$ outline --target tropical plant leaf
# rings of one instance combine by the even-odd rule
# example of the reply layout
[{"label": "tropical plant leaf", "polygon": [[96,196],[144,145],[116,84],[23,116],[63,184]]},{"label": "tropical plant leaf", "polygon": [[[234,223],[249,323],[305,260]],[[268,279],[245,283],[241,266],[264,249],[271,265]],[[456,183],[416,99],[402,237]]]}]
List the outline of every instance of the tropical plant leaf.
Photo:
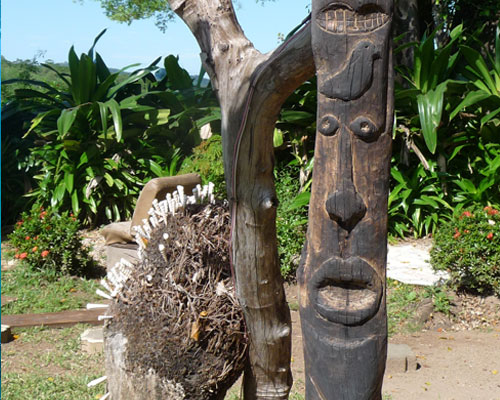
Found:
[{"label": "tropical plant leaf", "polygon": [[73,108],[69,109],[64,109],[61,113],[57,121],[57,125],[58,131],[62,138],[70,130],[76,118],[78,110],[77,108]]},{"label": "tropical plant leaf", "polygon": [[112,115],[113,122],[116,135],[116,141],[119,142],[122,140],[122,121],[120,109],[119,104],[113,99],[111,99],[106,102],[106,104],[110,111]]},{"label": "tropical plant leaf", "polygon": [[450,114],[450,121],[461,111],[465,108],[475,104],[492,96],[491,94],[483,90],[478,90],[476,91],[472,91],[468,93],[464,99],[459,104]]},{"label": "tropical plant leaf", "polygon": [[440,123],[443,109],[443,97],[447,82],[443,82],[437,86],[435,90],[431,90],[424,94],[417,95],[417,101],[424,140],[430,152],[434,155],[437,145],[437,129]]},{"label": "tropical plant leaf", "polygon": [[164,66],[167,74],[169,85],[172,89],[177,90],[182,90],[192,88],[193,84],[192,79],[187,71],[179,66],[178,59],[174,55],[170,55],[165,58],[164,62]]}]

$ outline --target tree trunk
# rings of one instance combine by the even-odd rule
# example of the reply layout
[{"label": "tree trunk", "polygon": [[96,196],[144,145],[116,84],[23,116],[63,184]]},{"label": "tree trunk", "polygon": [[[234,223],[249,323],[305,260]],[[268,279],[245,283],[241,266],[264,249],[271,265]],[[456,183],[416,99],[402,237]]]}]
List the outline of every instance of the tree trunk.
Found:
[{"label": "tree trunk", "polygon": [[289,309],[285,298],[277,253],[275,220],[277,203],[273,175],[274,158],[272,142],[274,127],[281,105],[294,89],[314,73],[310,39],[310,30],[308,25],[273,52],[265,55],[258,52],[244,35],[236,19],[231,0],[171,0],[170,5],[189,27],[200,45],[202,60],[217,94],[221,106],[223,150],[227,190],[232,207],[232,258],[237,294],[244,312],[249,342],[249,363],[245,372],[244,385],[245,399],[287,399],[293,381],[290,370],[291,346],[291,326]]},{"label": "tree trunk", "polygon": [[387,244],[387,201],[389,182],[393,104],[392,89],[391,40],[392,0],[383,0],[374,5],[363,0],[347,0],[343,3],[332,3],[328,0],[313,0],[311,25],[313,53],[318,77],[318,107],[315,161],[307,238],[298,275],[300,291],[300,308],[306,369],[306,399],[342,399],[357,400],[380,399],[387,344],[385,293],[385,275]]}]

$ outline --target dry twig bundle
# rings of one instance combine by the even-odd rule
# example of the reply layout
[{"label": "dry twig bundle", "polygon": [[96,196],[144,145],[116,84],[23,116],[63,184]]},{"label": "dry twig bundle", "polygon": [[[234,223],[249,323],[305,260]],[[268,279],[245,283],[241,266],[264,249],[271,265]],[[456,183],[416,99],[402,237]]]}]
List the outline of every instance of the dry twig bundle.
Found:
[{"label": "dry twig bundle", "polygon": [[130,371],[141,371],[145,374],[152,370],[158,376],[179,388],[185,399],[222,399],[226,391],[235,381],[243,370],[246,352],[243,317],[238,303],[233,294],[229,257],[229,233],[230,219],[227,204],[219,203],[205,205],[189,204],[151,226],[146,235],[138,234],[136,240],[142,242],[140,252],[141,262],[129,270],[129,276],[118,291],[108,312],[113,318],[107,322],[107,329],[123,334],[129,343],[125,363]]}]

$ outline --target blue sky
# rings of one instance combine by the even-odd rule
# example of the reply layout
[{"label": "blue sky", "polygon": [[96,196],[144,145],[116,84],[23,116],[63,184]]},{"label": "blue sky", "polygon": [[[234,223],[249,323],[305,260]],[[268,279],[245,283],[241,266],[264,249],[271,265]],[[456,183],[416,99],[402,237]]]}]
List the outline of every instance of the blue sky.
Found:
[{"label": "blue sky", "polygon": [[[44,55],[39,61],[50,59],[56,62],[66,62],[69,49],[73,44],[78,54],[87,51],[96,35],[104,28],[108,29],[97,45],[97,50],[109,67],[120,68],[133,63],[148,64],[157,57],[172,54],[179,56],[181,65],[194,75],[199,71],[200,66],[198,46],[191,33],[180,19],[169,25],[166,33],[162,33],[154,24],[154,20],[135,21],[130,25],[117,23],[108,19],[104,14],[97,1],[87,0],[82,5],[71,0],[1,0],[1,54],[9,60],[31,59],[41,51]],[[246,34],[259,51],[268,52],[278,45],[278,33],[287,33],[303,20],[307,13],[306,7],[310,4],[310,0],[278,0],[261,5],[252,0],[239,0],[240,7],[236,11],[240,22]]]}]

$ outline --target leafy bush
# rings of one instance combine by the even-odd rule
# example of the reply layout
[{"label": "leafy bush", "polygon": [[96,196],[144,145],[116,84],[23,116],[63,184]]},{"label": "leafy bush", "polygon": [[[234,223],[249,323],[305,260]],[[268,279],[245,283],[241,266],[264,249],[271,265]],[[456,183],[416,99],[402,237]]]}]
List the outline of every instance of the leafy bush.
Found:
[{"label": "leafy bush", "polygon": [[483,208],[477,206],[455,214],[451,220],[439,228],[434,237],[434,244],[431,254],[431,263],[436,270],[448,270],[451,275],[453,284],[457,287],[481,293],[493,292],[500,296],[500,212],[498,207],[487,206]]},{"label": "leafy bush", "polygon": [[[154,177],[176,174],[183,151],[188,152],[200,141],[198,131],[203,125],[220,118],[211,89],[194,86],[190,75],[179,66],[175,56],[167,56],[164,61],[166,75],[158,82],[152,73],[160,59],[155,60],[149,67],[124,75],[122,71],[111,73],[99,54],[93,51],[104,30],[95,40],[89,51],[78,57],[72,47],[69,53],[69,74],[58,73],[59,78],[66,84],[65,91],[44,82],[30,81],[32,88],[15,90],[15,96],[21,105],[36,114],[27,133],[35,136],[35,145],[23,165],[36,180],[38,186],[29,194],[40,204],[59,210],[72,209],[86,224],[95,225],[113,220],[122,220],[130,217],[137,197],[144,183]],[[21,82],[12,80],[6,84]]]},{"label": "leafy bush", "polygon": [[58,215],[51,209],[46,209],[36,206],[29,213],[25,212],[21,214],[21,220],[16,223],[15,230],[9,236],[12,245],[15,249],[14,257],[26,263],[32,268],[38,270],[52,270],[58,273],[82,275],[86,273],[92,265],[87,249],[83,247],[78,231],[79,225],[77,218],[67,212]]},{"label": "leafy bush", "polygon": [[287,165],[277,169],[275,173],[276,179],[276,190],[279,203],[277,210],[277,219],[276,224],[278,244],[278,252],[280,263],[282,276],[286,279],[294,279],[300,260],[300,256],[305,240],[306,231],[308,218],[307,213],[307,207],[295,207],[294,202],[300,192],[299,171],[299,167]]},{"label": "leafy bush", "polygon": [[199,173],[204,184],[211,182],[215,184],[215,189],[214,191],[217,197],[222,198],[227,198],[226,190],[222,150],[222,139],[220,135],[214,135],[209,138],[193,149],[193,154],[190,156],[185,158],[180,169],[180,173]]},{"label": "leafy bush", "polygon": [[391,170],[391,190],[388,201],[389,233],[403,237],[409,234],[419,237],[433,233],[436,229],[439,223],[446,221],[452,207],[446,202],[440,184],[440,175],[435,164],[430,161],[430,167],[427,171],[421,163],[407,172],[393,159]]}]

